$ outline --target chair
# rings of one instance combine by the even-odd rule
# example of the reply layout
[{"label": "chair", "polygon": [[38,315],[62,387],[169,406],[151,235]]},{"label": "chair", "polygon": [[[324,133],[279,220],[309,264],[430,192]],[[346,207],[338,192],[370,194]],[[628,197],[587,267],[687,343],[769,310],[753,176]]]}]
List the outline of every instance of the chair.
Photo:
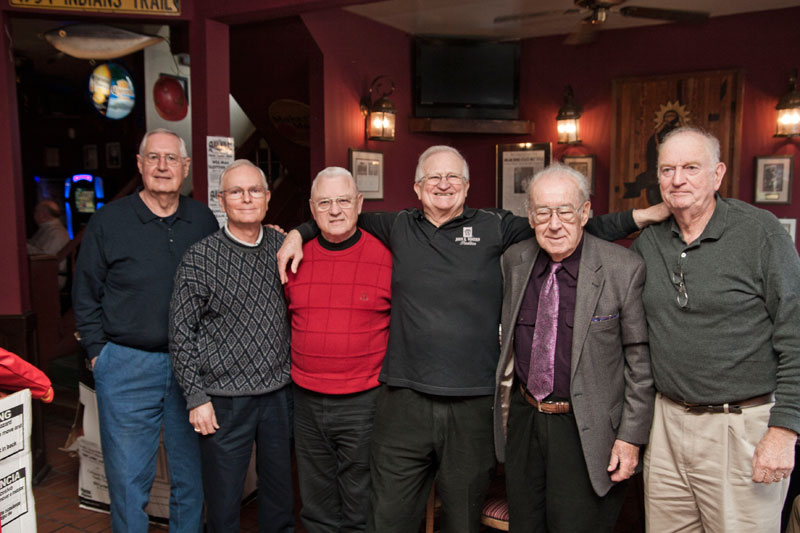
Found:
[{"label": "chair", "polygon": [[[503,465],[498,465],[498,469],[487,492],[487,497],[481,512],[480,524],[502,531],[509,531],[509,515],[505,489],[505,479]],[[436,497],[435,485],[431,487],[431,492],[426,506],[425,521],[425,533],[435,533],[434,525],[437,510],[441,507],[441,501]]]}]

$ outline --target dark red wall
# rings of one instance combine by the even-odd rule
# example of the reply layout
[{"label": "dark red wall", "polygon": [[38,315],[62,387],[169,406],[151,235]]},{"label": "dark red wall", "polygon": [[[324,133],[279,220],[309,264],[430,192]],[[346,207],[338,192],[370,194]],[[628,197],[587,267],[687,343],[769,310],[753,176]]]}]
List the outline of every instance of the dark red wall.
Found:
[{"label": "dark red wall", "polygon": [[[795,37],[800,8],[780,10],[717,18],[701,26],[658,25],[644,28],[601,32],[595,44],[578,47],[564,46],[562,36],[523,40],[521,59],[521,117],[536,123],[533,136],[447,135],[409,134],[405,118],[411,115],[412,85],[410,37],[399,31],[337,9],[301,16],[324,55],[325,103],[325,164],[347,166],[347,147],[360,147],[385,152],[385,201],[366,202],[365,209],[396,209],[418,204],[411,187],[417,157],[429,144],[449,143],[461,149],[470,164],[472,181],[468,204],[477,207],[495,205],[495,144],[515,142],[554,142],[554,159],[560,159],[567,149],[556,144],[555,118],[565,84],[571,84],[585,112],[581,121],[583,145],[568,148],[569,153],[597,154],[597,192],[593,199],[596,214],[608,211],[608,172],[611,154],[611,83],[614,78],[733,68],[743,69],[745,79],[739,198],[753,202],[753,159],[755,155],[795,154],[795,183],[800,172],[799,140],[773,139],[777,99],[786,91],[789,72],[800,65],[800,40]],[[357,103],[374,76],[388,74],[397,85],[393,100],[398,108],[398,132],[396,142],[364,142],[364,124]],[[767,207],[779,217],[800,218],[800,186],[794,186],[792,205]]]},{"label": "dark red wall", "polygon": [[[583,144],[578,148],[570,148],[570,152],[598,154],[597,192],[594,199],[596,213],[605,213],[608,205],[608,172],[611,154],[611,81],[617,77],[654,75],[718,69],[742,69],[745,78],[740,166],[739,199],[753,202],[753,159],[755,155],[797,154],[800,140],[774,139],[777,100],[787,89],[788,78],[792,69],[800,66],[800,40],[793,31],[800,19],[800,8],[715,18],[702,26],[661,25],[635,29],[601,32],[597,43],[581,47],[568,47],[561,44],[561,37],[523,40],[522,59],[524,65],[521,84],[524,116],[536,122],[535,141],[553,140],[556,136],[554,117],[560,104],[564,85],[571,84],[585,112],[581,121]],[[769,206],[778,217],[798,217],[800,210],[800,188],[794,187],[792,206]],[[566,148],[558,146],[554,156],[559,159]],[[795,161],[795,177],[800,169],[799,156]]]}]

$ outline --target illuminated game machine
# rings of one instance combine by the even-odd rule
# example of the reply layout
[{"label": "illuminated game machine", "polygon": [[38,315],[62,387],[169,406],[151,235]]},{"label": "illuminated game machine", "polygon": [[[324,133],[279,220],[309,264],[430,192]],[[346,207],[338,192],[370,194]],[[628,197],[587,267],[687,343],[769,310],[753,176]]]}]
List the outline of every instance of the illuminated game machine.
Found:
[{"label": "illuminated game machine", "polygon": [[103,181],[101,177],[88,174],[76,174],[66,179],[64,187],[66,225],[71,240],[74,234],[82,228],[93,214],[105,204]]}]

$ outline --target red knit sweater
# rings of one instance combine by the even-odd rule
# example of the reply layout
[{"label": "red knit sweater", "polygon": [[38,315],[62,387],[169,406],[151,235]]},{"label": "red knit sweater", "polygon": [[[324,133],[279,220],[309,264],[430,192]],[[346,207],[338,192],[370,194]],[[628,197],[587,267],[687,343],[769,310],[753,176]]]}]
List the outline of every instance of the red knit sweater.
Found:
[{"label": "red knit sweater", "polygon": [[291,351],[291,377],[294,382],[304,388],[326,394],[345,394],[359,392],[378,386],[378,377],[386,350],[389,331],[392,261],[390,251],[372,235],[362,231],[362,237],[352,246],[344,250],[333,251],[323,248],[315,238],[303,246],[303,259],[296,276],[290,273],[286,290],[292,330]]}]

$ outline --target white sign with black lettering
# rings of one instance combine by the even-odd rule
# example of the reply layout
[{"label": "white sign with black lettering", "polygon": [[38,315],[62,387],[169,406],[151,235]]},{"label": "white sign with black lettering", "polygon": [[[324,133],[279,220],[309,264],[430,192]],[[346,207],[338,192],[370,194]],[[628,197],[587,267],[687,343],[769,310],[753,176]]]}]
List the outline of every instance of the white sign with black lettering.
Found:
[{"label": "white sign with black lettering", "polygon": [[221,176],[224,169],[234,161],[235,153],[235,143],[233,137],[227,137],[207,136],[207,171],[208,193],[208,206],[215,215],[220,226],[226,222],[226,217],[219,203],[217,194],[221,186]]}]

